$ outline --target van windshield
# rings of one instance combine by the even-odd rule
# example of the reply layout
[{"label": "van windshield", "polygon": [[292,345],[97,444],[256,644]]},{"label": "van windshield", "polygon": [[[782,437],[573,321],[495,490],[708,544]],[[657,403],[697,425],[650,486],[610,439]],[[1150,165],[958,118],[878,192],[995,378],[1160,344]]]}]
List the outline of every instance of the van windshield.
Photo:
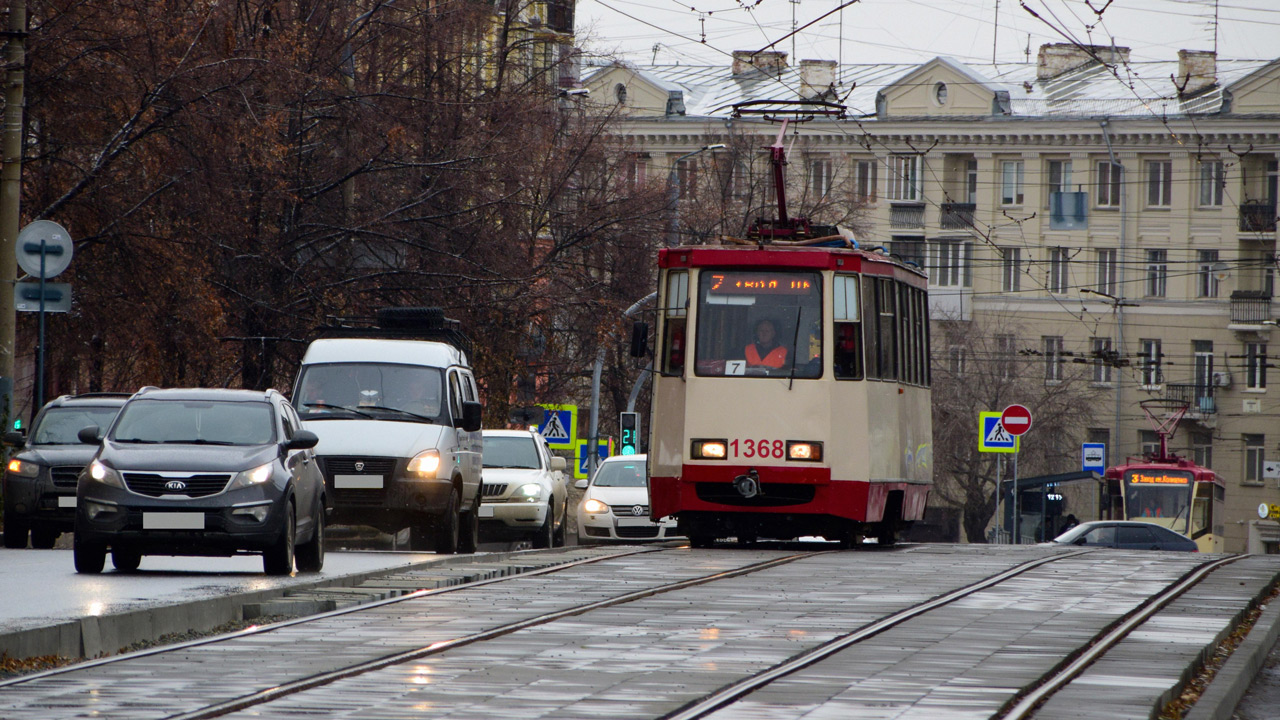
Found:
[{"label": "van windshield", "polygon": [[411,422],[439,422],[444,404],[442,372],[439,368],[414,365],[363,362],[350,363],[312,364],[304,367],[296,387],[293,402],[303,420],[367,418]]}]

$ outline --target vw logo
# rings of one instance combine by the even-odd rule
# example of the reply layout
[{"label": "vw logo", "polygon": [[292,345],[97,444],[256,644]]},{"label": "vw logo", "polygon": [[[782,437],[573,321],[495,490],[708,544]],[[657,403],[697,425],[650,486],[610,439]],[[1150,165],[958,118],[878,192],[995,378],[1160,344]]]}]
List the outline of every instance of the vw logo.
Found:
[{"label": "vw logo", "polygon": [[171,480],[164,485],[165,489],[173,491],[181,491],[187,489],[187,484],[180,480]]},{"label": "vw logo", "polygon": [[639,505],[635,505],[632,509],[633,516],[641,516],[645,514],[645,510],[644,506]]},{"label": "vw logo", "polygon": [[361,461],[354,462],[354,469],[358,472],[362,472],[365,467],[365,462]]}]

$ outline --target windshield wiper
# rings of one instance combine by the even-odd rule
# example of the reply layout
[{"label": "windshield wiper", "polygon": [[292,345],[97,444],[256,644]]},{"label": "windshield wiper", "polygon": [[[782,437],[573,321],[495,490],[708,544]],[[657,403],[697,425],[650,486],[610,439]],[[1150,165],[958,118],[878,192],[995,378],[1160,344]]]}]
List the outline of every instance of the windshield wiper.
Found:
[{"label": "windshield wiper", "polygon": [[382,406],[370,406],[366,405],[360,407],[367,409],[394,412],[431,423],[435,423],[435,418],[422,415],[398,408]]},{"label": "windshield wiper", "polygon": [[324,403],[303,403],[304,408],[314,408],[338,410],[349,412],[363,417],[372,418],[372,416],[357,409],[344,406]]},{"label": "windshield wiper", "polygon": [[118,443],[141,444],[158,444],[160,441],[137,438],[130,438],[126,439],[118,438],[114,438],[114,441]]},{"label": "windshield wiper", "polygon": [[237,443],[229,441],[225,441],[202,439],[184,439],[180,440],[165,440],[161,444],[182,444],[205,445],[218,445],[225,446],[236,445]]}]

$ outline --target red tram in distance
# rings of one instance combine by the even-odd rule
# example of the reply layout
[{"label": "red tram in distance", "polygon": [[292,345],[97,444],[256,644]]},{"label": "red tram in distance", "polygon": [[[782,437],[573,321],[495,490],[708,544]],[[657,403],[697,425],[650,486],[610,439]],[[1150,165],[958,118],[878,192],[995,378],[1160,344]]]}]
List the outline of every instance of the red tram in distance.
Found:
[{"label": "red tram in distance", "polygon": [[717,538],[753,539],[822,536],[849,546],[870,535],[889,545],[910,522],[922,519],[932,479],[927,279],[922,272],[882,253],[857,249],[849,239],[826,237],[832,247],[787,243],[679,247],[660,250],[657,340],[649,446],[651,514],[655,519],[673,515],[694,546],[708,546]]}]

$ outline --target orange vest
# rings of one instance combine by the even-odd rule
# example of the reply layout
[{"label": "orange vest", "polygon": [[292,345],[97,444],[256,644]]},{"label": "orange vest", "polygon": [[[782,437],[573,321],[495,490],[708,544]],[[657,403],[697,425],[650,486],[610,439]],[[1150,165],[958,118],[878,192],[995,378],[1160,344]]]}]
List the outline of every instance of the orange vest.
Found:
[{"label": "orange vest", "polygon": [[746,349],[746,358],[748,365],[763,366],[775,368],[781,368],[785,364],[786,358],[786,348],[780,346],[776,347],[763,358],[760,357],[755,343],[750,343]]}]

